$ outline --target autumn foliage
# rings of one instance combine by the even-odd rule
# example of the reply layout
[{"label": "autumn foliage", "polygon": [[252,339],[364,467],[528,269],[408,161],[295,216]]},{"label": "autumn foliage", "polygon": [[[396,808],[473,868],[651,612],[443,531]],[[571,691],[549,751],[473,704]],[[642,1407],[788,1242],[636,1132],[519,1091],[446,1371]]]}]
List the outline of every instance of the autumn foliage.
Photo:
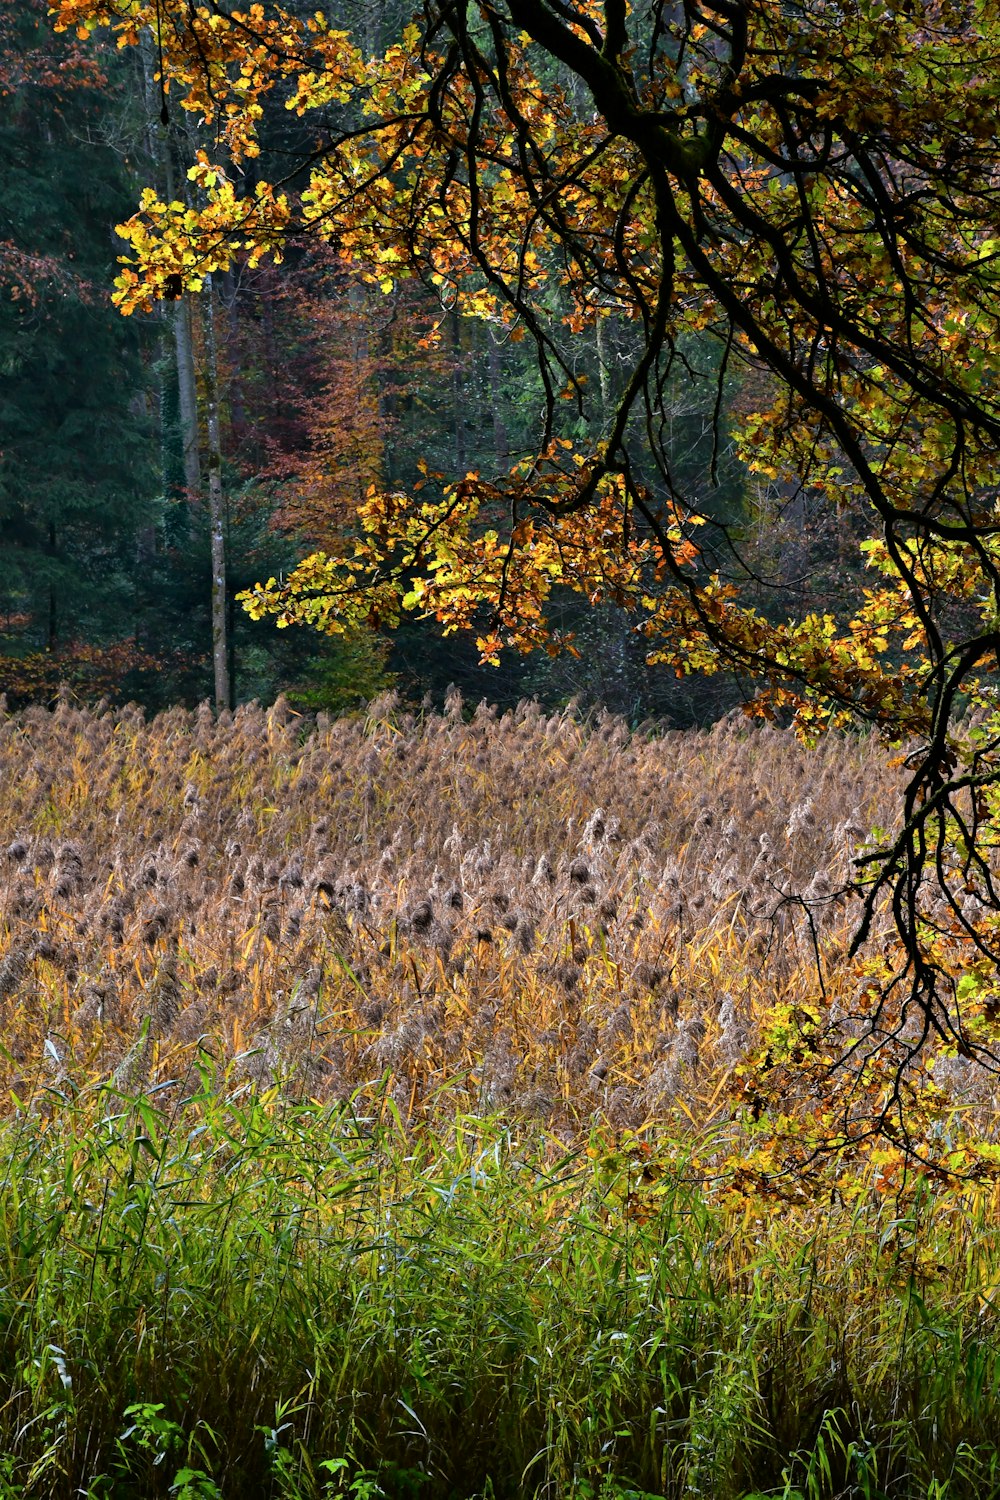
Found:
[{"label": "autumn foliage", "polygon": [[[181,111],[215,130],[192,161],[183,198],[148,189],[120,232],[127,246],[115,296],[126,314],[242,266],[278,265],[304,240],[328,243],[364,286],[384,293],[417,276],[450,308],[536,349],[541,411],[536,440],[501,476],[422,472],[393,492],[371,482],[338,545],[245,592],[249,612],[333,632],[394,623],[408,610],[475,633],[485,661],[507,650],[560,649],[547,615],[556,589],[622,607],[653,662],[681,674],[732,667],[757,684],[753,712],[792,721],[803,735],[862,722],[908,747],[910,777],[895,817],[859,881],[858,951],[888,903],[899,941],[898,979],[931,1035],[987,1057],[990,1045],[964,1028],[949,951],[965,943],[970,965],[1000,962],[994,856],[1000,729],[994,698],[1000,603],[995,504],[1000,467],[998,233],[994,129],[997,20],[991,8],[789,5],[783,0],[724,0],[630,11],[623,0],[492,0],[473,9],[433,1],[378,54],[324,16],[261,3],[244,9],[143,0],[59,0],[56,24],[81,36],[109,26],[123,46],[147,37],[155,49],[164,120]],[[788,493],[805,492],[849,514],[871,575],[843,609],[788,616],[760,602],[740,528],[713,509],[714,457],[701,484],[679,483],[670,444],[672,391],[682,378],[708,382],[717,441],[725,436],[733,385],[762,395],[737,401],[728,429],[745,471]],[[612,321],[630,331],[615,391],[597,394],[580,372],[572,341]],[[276,117],[292,114],[315,132],[293,179],[263,173]],[[976,734],[955,734],[958,712],[976,711]]]}]

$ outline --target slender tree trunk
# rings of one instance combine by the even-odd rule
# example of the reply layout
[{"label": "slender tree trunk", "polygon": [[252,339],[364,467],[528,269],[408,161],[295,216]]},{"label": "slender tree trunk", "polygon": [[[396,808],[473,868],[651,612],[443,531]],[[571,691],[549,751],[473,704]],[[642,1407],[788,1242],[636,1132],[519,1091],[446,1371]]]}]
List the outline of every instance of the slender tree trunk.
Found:
[{"label": "slender tree trunk", "polygon": [[227,403],[232,434],[237,443],[241,442],[247,434],[248,424],[244,394],[244,376],[236,279],[231,270],[222,274],[220,289],[222,303],[226,313],[226,342],[225,349],[230,376],[227,391]]},{"label": "slender tree trunk", "polygon": [[[173,303],[167,312],[172,328],[177,379],[180,433],[185,487],[190,501],[199,496],[201,485],[197,390],[190,303],[186,295]],[[153,123],[153,103],[156,92],[153,76],[154,62],[150,49],[151,40],[147,32],[143,41],[144,84],[146,97],[148,150],[157,172],[162,175],[167,201],[173,201],[176,196],[173,144],[170,127]]]},{"label": "slender tree trunk", "polygon": [[275,332],[273,300],[268,279],[262,277],[260,281],[259,303],[266,386],[269,397],[267,419],[272,426],[280,429],[283,412],[283,397],[284,383],[280,378],[277,361],[277,345]]},{"label": "slender tree trunk", "polygon": [[606,421],[609,415],[610,407],[610,381],[605,336],[604,319],[600,316],[596,317],[594,328],[600,391],[601,395],[601,412],[602,420]]},{"label": "slender tree trunk", "polygon": [[[47,632],[47,639],[46,648],[50,653],[56,648],[59,626],[57,593],[54,581],[50,578],[48,589]],[[50,521],[48,529],[47,553],[50,558],[55,559],[57,555],[57,536],[55,523]]]},{"label": "slender tree trunk", "polygon": [[222,481],[222,459],[218,399],[218,366],[212,278],[207,276],[204,296],[205,366],[208,496],[211,548],[211,606],[214,682],[216,711],[220,713],[232,706],[228,643],[226,538],[225,533],[225,505]]},{"label": "slender tree trunk", "polygon": [[450,319],[450,327],[452,342],[452,391],[454,411],[454,437],[456,474],[459,479],[463,478],[467,469],[467,456],[465,432],[464,355],[462,344],[461,320],[456,312],[452,312]]},{"label": "slender tree trunk", "polygon": [[[219,411],[217,342],[212,276],[207,277],[202,305],[204,322],[203,378],[204,382],[208,504],[210,529],[212,654],[215,704],[218,714],[231,707],[231,674],[228,644],[226,532]],[[194,334],[194,312],[192,298],[186,294],[175,303],[168,315],[171,323],[177,379],[178,412],[185,488],[189,502],[202,496],[201,430]],[[149,35],[145,33],[142,44],[143,74],[147,110],[149,154],[163,176],[168,202],[177,196],[175,185],[174,139],[166,117],[161,131],[153,124],[154,62]],[[190,191],[184,183],[185,197]]]},{"label": "slender tree trunk", "polygon": [[501,377],[501,361],[500,350],[494,330],[488,326],[486,332],[488,347],[488,361],[490,388],[492,407],[492,421],[496,462],[500,473],[508,469],[510,460],[508,431],[503,416],[503,395]]},{"label": "slender tree trunk", "polygon": [[179,418],[185,486],[189,499],[197,499],[201,489],[201,469],[199,451],[199,431],[197,389],[190,302],[186,295],[174,305],[172,317],[178,388]]}]

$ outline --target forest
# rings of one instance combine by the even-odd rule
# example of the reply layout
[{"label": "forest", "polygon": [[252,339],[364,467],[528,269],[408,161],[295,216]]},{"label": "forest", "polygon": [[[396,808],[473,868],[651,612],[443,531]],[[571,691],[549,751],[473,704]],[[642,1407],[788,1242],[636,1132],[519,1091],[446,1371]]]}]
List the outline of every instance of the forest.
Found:
[{"label": "forest", "polygon": [[972,0],[478,0],[8,0],[0,20],[0,1129],[0,1499],[645,1500],[953,1500],[1000,1495],[1000,1137],[1000,366],[1000,10]]},{"label": "forest", "polygon": [[[636,723],[653,716],[677,725],[707,724],[746,698],[736,673],[686,679],[647,664],[644,638],[614,605],[582,605],[567,587],[554,602],[554,629],[574,639],[574,650],[483,665],[466,633],[443,638],[434,621],[360,627],[345,641],[253,622],[236,601],[241,591],[331,544],[370,486],[411,488],[425,472],[495,479],[530,448],[545,395],[532,349],[482,320],[443,311],[434,290],[403,280],[387,291],[359,279],[328,245],[306,243],[279,267],[234,265],[205,296],[167,301],[124,321],[109,298],[121,242],[113,233],[150,182],[172,194],[212,134],[188,116],[161,124],[153,60],[140,49],[120,55],[106,39],[86,46],[53,31],[43,3],[19,0],[7,9],[0,72],[4,87],[3,326],[3,686],[12,705],[52,700],[61,680],[92,701],[105,693],[155,709],[214,697],[210,473],[217,462],[224,536],[225,705],[286,693],[306,710],[352,708],[393,684],[417,703],[428,691],[439,705],[452,681],[469,700],[605,706]],[[762,608],[844,609],[861,564],[851,522],[819,497],[746,472],[727,435],[720,450],[714,424],[718,354],[707,336],[697,340],[669,395],[671,460],[681,483],[699,484],[711,470],[711,510],[737,525],[759,573]],[[575,364],[610,411],[630,355],[630,331],[624,319],[609,319],[575,339]],[[360,24],[373,44],[404,26],[407,7],[385,4]],[[272,152],[278,163],[300,146],[281,106]],[[748,406],[753,384],[734,378],[725,384],[725,412]]]}]

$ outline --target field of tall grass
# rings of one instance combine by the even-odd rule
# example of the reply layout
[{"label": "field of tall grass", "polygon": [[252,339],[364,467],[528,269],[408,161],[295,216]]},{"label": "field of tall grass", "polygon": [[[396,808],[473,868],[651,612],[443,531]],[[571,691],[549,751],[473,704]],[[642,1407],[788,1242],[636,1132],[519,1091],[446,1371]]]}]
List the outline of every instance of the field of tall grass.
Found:
[{"label": "field of tall grass", "polygon": [[[765,1195],[728,1168],[764,1128],[741,1101],[740,1082],[776,1009],[823,1005],[848,1008],[866,973],[848,953],[852,911],[839,892],[872,826],[890,822],[898,773],[876,744],[833,738],[811,752],[771,727],[651,735],[526,705],[505,717],[452,700],[444,713],[411,714],[385,698],[356,719],[303,721],[281,703],[222,716],[174,711],[147,723],[137,710],[34,709],[0,719],[0,1496],[194,1497],[541,1497],[601,1500],[661,1496],[952,1499],[1000,1494],[1000,1248],[997,1191],[986,1181],[934,1193],[929,1179],[892,1179],[874,1150],[843,1174]],[[983,1123],[994,1106],[991,1078],[966,1079],[952,1058],[933,1076]]]},{"label": "field of tall grass", "polygon": [[895,776],[878,750],[834,739],[812,753],[773,729],[635,736],[611,718],[588,725],[527,706],[501,720],[482,708],[466,723],[456,701],[444,716],[399,714],[387,699],[362,718],[307,725],[282,707],[241,709],[232,719],[174,711],[146,724],[138,712],[32,711],[0,721],[3,763],[0,1000],[5,1045],[0,1084],[26,1102],[41,1088],[103,1076],[132,1087],[157,1085],[185,1070],[199,1045],[258,1085],[333,1102],[388,1073],[390,1094],[405,1120],[450,1107],[533,1117],[569,1139],[597,1113],[616,1126],[636,1126],[674,1102],[705,1118],[719,1073],[745,1053],[763,1009],[814,990],[814,929],[820,932],[831,974],[850,919],[835,894],[872,822],[888,817]]}]

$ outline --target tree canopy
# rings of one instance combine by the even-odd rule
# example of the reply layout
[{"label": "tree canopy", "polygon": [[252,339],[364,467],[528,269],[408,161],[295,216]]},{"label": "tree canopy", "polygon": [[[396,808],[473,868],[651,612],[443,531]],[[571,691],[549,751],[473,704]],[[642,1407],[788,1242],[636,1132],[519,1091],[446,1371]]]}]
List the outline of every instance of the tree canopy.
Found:
[{"label": "tree canopy", "polygon": [[[437,290],[443,307],[490,321],[498,339],[533,341],[540,376],[538,436],[501,477],[422,471],[405,493],[369,489],[337,547],[248,592],[248,610],[333,631],[415,610],[476,631],[482,655],[560,645],[546,611],[555,587],[621,606],[652,657],[679,673],[733,666],[754,680],[758,713],[790,716],[806,735],[832,725],[865,724],[906,745],[910,773],[898,825],[859,862],[860,945],[878,902],[892,901],[901,952],[874,990],[871,1025],[911,1046],[936,1030],[967,1051],[989,1054],[1000,938],[994,852],[1000,773],[1000,716],[995,699],[1000,613],[1000,185],[994,141],[1000,83],[1000,9],[994,1],[772,0],[432,0],[380,51],[320,7],[166,0],[57,0],[57,24],[82,34],[107,25],[125,46],[147,36],[156,55],[163,120],[183,110],[214,132],[174,200],[149,189],[121,233],[128,247],[115,292],[124,313],[201,288],[207,275],[294,255],[306,240],[321,238],[372,287],[417,275]],[[869,573],[846,611],[796,616],[759,608],[742,529],[715,502],[715,457],[697,483],[676,473],[669,437],[678,387],[711,380],[718,442],[728,421],[744,465],[785,495],[821,495],[859,538]],[[581,375],[579,339],[621,328],[613,381],[599,391]],[[302,121],[301,151],[267,155],[283,109]],[[261,162],[287,162],[268,180]]]}]

